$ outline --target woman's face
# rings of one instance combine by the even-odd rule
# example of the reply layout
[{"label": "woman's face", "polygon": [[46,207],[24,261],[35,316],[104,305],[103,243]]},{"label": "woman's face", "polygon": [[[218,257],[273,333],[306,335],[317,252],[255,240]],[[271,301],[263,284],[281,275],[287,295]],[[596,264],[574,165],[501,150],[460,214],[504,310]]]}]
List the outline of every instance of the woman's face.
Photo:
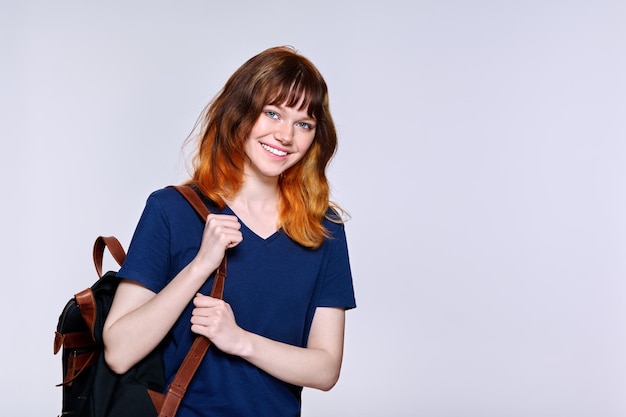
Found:
[{"label": "woman's face", "polygon": [[244,150],[247,157],[245,168],[247,177],[254,176],[278,179],[279,175],[302,159],[310,147],[315,136],[316,120],[308,115],[306,109],[298,110],[299,106],[289,107],[282,105],[266,105],[255,123],[245,144]]}]

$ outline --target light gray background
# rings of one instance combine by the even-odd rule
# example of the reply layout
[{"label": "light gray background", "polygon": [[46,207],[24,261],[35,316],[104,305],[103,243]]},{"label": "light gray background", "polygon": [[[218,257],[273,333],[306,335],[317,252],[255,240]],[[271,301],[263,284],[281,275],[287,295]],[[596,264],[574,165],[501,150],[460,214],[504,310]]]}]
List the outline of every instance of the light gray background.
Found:
[{"label": "light gray background", "polygon": [[328,82],[341,145],[330,172],[334,198],[354,216],[347,228],[359,308],[348,314],[345,359],[341,381],[329,394],[305,390],[303,416],[392,416],[459,417],[626,416],[626,3],[622,1],[272,1],[113,1],[103,2],[26,0],[0,3],[0,163],[2,187],[1,245],[3,289],[0,296],[2,393],[2,413],[14,416],[54,416],[60,409],[60,357],[52,355],[53,334],[59,313],[69,296],[96,280],[90,257],[91,244],[98,234],[114,234],[127,246],[148,192],[187,178],[181,146],[201,110],[238,66],[255,53],[273,45],[292,44],[316,63]]}]

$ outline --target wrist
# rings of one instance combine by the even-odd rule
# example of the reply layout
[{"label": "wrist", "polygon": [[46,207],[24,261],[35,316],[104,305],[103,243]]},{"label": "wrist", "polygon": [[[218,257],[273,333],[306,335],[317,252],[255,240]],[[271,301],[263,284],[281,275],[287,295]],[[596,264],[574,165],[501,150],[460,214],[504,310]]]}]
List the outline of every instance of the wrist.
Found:
[{"label": "wrist", "polygon": [[211,274],[217,269],[217,266],[213,266],[210,261],[205,261],[196,257],[189,263],[187,267],[191,276],[198,280],[202,282],[206,281]]},{"label": "wrist", "polygon": [[253,354],[254,349],[253,342],[254,335],[251,333],[243,329],[241,329],[242,334],[238,345],[236,355],[244,359],[249,359]]}]

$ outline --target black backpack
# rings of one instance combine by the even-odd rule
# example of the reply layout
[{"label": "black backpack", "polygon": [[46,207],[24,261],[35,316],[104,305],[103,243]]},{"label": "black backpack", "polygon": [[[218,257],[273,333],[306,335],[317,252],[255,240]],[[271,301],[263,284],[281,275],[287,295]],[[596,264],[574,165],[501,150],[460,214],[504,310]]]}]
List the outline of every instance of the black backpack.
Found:
[{"label": "black backpack", "polygon": [[[54,341],[54,355],[62,350],[63,381],[60,385],[63,391],[61,416],[84,417],[95,417],[174,416],[187,387],[210,345],[210,340],[198,335],[175,377],[168,387],[167,395],[162,394],[165,386],[161,346],[157,348],[127,372],[121,375],[115,374],[104,361],[102,332],[119,280],[113,270],[102,275],[103,249],[107,248],[117,263],[121,266],[126,256],[124,249],[116,237],[100,237],[96,239],[93,249],[93,260],[99,279],[90,287],[76,294],[68,301],[59,318]],[[188,186],[172,186],[184,196],[204,222],[209,212],[196,190]],[[211,297],[222,298],[226,271],[226,256],[216,272]]]},{"label": "black backpack", "polygon": [[[125,252],[118,240],[113,237],[98,237],[94,245],[93,252],[94,262],[99,278],[93,286],[74,295],[66,304],[59,318],[54,341],[54,355],[63,347],[62,358],[63,382],[57,386],[63,386],[63,413],[75,410],[75,405],[69,406],[80,395],[74,391],[80,390],[84,385],[93,364],[97,361],[102,345],[102,337],[101,332],[103,325],[102,314],[98,314],[98,309],[109,310],[118,282],[115,273],[111,271],[102,276],[102,261],[104,248],[108,247],[116,262],[120,265],[124,262]],[[98,319],[98,325],[94,322]]]},{"label": "black backpack", "polygon": [[[102,265],[104,249],[108,248],[110,253],[119,265],[123,263],[125,256],[124,248],[115,237],[100,237],[96,239],[93,249],[93,257],[96,270],[100,278],[90,287],[78,293],[68,301],[60,316],[55,334],[54,353],[56,354],[62,349],[63,382],[59,384],[62,388],[62,416],[143,416],[158,415],[145,388],[162,393],[165,384],[160,348],[154,351],[124,375],[118,375],[112,372],[104,361],[103,349],[102,330],[119,281],[115,272],[110,271],[102,275]],[[119,390],[121,383],[124,390]]]}]

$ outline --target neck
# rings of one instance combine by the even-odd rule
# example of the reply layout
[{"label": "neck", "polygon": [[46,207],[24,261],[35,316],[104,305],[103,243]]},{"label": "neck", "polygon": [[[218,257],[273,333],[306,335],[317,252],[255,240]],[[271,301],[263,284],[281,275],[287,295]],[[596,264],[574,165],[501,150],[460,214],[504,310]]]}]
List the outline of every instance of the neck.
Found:
[{"label": "neck", "polygon": [[276,232],[279,223],[278,204],[280,193],[279,195],[278,178],[272,179],[246,176],[244,182],[239,190],[232,200],[225,201],[241,221],[250,229],[255,233],[263,238],[267,238]]},{"label": "neck", "polygon": [[230,205],[234,205],[243,206],[251,208],[275,208],[279,199],[278,177],[262,177],[254,175],[249,175],[245,174],[242,186],[231,200],[226,202]]}]

